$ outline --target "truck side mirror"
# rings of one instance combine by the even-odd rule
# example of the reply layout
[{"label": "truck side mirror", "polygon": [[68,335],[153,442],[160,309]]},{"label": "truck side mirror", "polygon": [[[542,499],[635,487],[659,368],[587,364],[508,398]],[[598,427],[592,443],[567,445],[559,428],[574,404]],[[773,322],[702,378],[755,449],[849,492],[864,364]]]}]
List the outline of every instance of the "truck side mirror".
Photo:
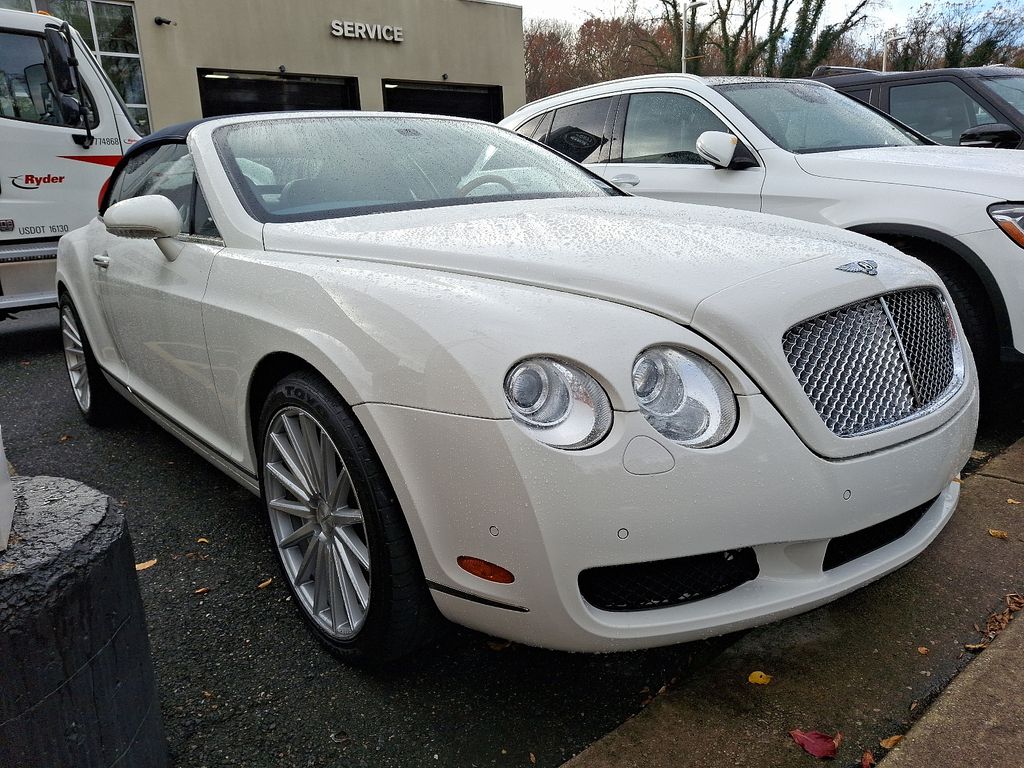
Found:
[{"label": "truck side mirror", "polygon": [[976,126],[962,132],[959,139],[959,146],[986,148],[1016,148],[1020,145],[1022,138],[1021,134],[1014,128],[1004,123],[990,123]]},{"label": "truck side mirror", "polygon": [[70,60],[71,56],[67,40],[56,27],[47,27],[45,31],[45,37],[54,84],[59,92],[66,95],[77,93],[77,86],[73,74]]},{"label": "truck side mirror", "polygon": [[64,125],[69,126],[78,126],[82,119],[82,109],[80,104],[76,98],[68,94],[61,94],[60,101],[60,107]]}]

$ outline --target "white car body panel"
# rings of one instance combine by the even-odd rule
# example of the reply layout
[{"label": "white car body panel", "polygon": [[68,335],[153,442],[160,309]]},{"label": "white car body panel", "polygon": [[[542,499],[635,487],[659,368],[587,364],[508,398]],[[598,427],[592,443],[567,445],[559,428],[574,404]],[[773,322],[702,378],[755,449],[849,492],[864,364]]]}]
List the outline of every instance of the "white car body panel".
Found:
[{"label": "white car body panel", "polygon": [[[603,163],[591,168],[609,180],[625,172],[639,177],[639,184],[624,189],[638,195],[755,210],[849,229],[858,228],[892,232],[901,228],[914,228],[922,237],[929,233],[969,248],[978,260],[970,266],[987,272],[978,275],[992,298],[1005,304],[1013,348],[1024,354],[1024,304],[1020,288],[1024,251],[999,230],[985,209],[994,202],[1024,202],[1024,154],[998,150],[938,146],[890,147],[795,154],[778,147],[746,115],[701,78],[689,75],[652,75],[599,84],[548,97],[525,106],[499,123],[513,130],[548,110],[596,97],[657,91],[682,93],[710,107],[753,152],[762,167],[733,171],[713,169],[709,166]],[[752,205],[751,189],[760,188],[760,205]],[[1006,260],[1016,258],[1017,269],[1006,269]],[[969,237],[992,232],[996,237]],[[707,185],[707,177],[719,179]]]},{"label": "white car body panel", "polygon": [[[103,369],[132,400],[205,457],[254,492],[259,490],[250,389],[268,359],[301,361],[321,374],[350,406],[378,454],[398,497],[436,604],[453,621],[526,643],[573,650],[623,650],[718,634],[811,608],[901,566],[937,535],[956,507],[958,472],[970,455],[977,421],[976,375],[968,352],[961,389],[932,414],[873,434],[841,439],[826,429],[787,365],[781,335],[793,324],[839,306],[902,288],[932,287],[948,298],[932,271],[886,246],[855,234],[745,212],[618,198],[483,203],[292,224],[260,224],[247,216],[220,165],[211,133],[228,122],[285,118],[262,116],[214,120],[191,129],[189,140],[202,188],[226,243],[223,248],[197,244],[184,235],[160,245],[185,249],[169,262],[153,242],[115,238],[96,220],[61,241],[57,278],[74,302]],[[662,343],[691,349],[718,367],[738,398],[740,416],[735,434],[714,449],[691,450],[665,440],[638,411],[631,370],[638,352]],[[576,580],[582,569],[677,557],[748,546],[756,550],[762,574],[730,593],[674,608],[618,613],[596,610],[582,599]],[[533,440],[510,419],[501,384],[511,366],[535,354],[566,359],[592,373],[615,409],[611,433],[591,449],[564,452]],[[820,566],[828,541],[931,503],[910,534],[826,574]],[[468,554],[501,564],[517,576],[512,585],[483,581],[458,567],[456,558]],[[878,262],[878,276],[842,272],[836,267],[868,257]],[[91,258],[102,251],[111,259],[104,278]]]}]

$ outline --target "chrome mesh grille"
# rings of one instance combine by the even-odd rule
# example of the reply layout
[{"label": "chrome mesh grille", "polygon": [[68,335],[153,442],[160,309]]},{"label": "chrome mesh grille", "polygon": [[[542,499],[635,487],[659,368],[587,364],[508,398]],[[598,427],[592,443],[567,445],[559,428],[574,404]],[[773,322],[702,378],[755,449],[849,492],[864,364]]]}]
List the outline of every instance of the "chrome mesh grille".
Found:
[{"label": "chrome mesh grille", "polygon": [[789,363],[808,398],[829,429],[840,437],[851,437],[880,429],[920,416],[956,390],[962,377],[962,362],[953,324],[940,294],[930,289],[918,289],[891,293],[833,310],[796,325],[783,335],[783,348]]}]

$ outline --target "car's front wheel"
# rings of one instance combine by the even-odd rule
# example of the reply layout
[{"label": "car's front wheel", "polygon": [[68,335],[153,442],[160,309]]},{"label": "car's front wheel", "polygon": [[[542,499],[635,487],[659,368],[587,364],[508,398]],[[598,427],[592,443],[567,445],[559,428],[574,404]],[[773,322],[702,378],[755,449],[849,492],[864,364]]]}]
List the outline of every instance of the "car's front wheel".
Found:
[{"label": "car's front wheel", "polygon": [[260,416],[261,485],[273,543],[290,590],[305,619],[319,639],[338,654],[355,661],[382,662],[409,655],[430,638],[438,615],[427,590],[407,525],[384,470],[366,436],[343,401],[321,377],[300,371],[281,380],[268,395]]},{"label": "car's front wheel", "polygon": [[65,361],[74,397],[79,408],[88,423],[98,426],[108,423],[111,419],[118,396],[100,370],[76,309],[68,294],[62,293],[59,300],[60,324]]}]

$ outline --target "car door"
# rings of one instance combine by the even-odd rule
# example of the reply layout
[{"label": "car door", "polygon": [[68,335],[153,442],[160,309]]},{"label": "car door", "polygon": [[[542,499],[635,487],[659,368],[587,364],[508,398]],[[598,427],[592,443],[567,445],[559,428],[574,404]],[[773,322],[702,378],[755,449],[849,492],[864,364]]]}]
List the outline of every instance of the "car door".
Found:
[{"label": "car door", "polygon": [[183,221],[183,233],[158,244],[155,240],[124,238],[108,234],[102,252],[95,257],[99,273],[99,299],[115,345],[128,373],[127,385],[146,403],[205,441],[223,432],[223,417],[216,394],[202,318],[202,303],[213,261],[223,245],[196,179],[192,157],[183,143],[165,143],[139,155],[117,180],[111,192],[112,202],[143,195],[164,195],[177,205]]},{"label": "car door", "polygon": [[605,177],[635,194],[673,201],[717,205],[759,211],[761,206],[761,190],[764,180],[764,168],[760,166],[738,170],[720,170],[705,162],[696,151],[696,140],[704,131],[720,131],[739,136],[738,132],[711,108],[695,98],[677,92],[651,91],[630,94],[622,117],[617,121],[614,141],[615,153],[602,171]]}]

